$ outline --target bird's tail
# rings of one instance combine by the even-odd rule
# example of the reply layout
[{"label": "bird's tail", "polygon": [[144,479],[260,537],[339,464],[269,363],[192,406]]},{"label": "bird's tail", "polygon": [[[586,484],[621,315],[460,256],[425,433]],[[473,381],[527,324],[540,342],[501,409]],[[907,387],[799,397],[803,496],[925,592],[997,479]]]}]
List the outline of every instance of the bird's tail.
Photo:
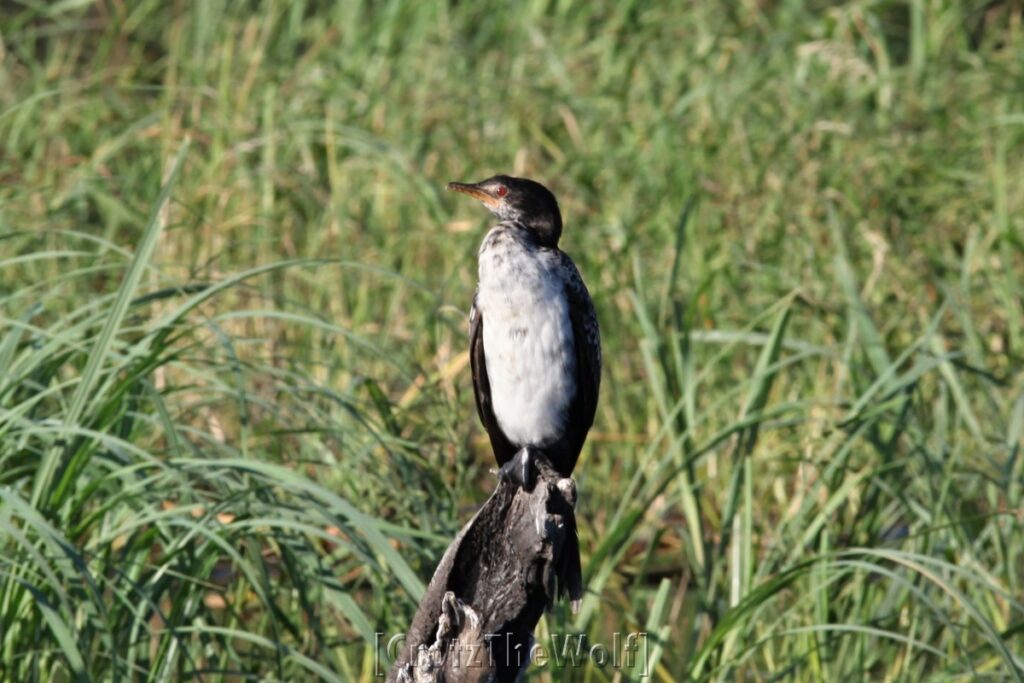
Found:
[{"label": "bird's tail", "polygon": [[583,596],[582,583],[582,574],[579,542],[576,523],[574,514],[569,513],[565,522],[567,531],[557,567],[559,597],[569,597],[573,613],[578,611]]}]

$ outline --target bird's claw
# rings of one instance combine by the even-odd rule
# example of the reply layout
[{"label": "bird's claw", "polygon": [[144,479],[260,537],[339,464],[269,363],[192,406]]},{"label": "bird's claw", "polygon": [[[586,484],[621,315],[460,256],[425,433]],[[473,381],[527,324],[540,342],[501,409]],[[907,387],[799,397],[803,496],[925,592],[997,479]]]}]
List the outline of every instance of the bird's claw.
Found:
[{"label": "bird's claw", "polygon": [[566,502],[574,509],[576,508],[577,498],[577,489],[575,481],[568,476],[557,481],[556,485]]},{"label": "bird's claw", "polygon": [[517,485],[525,490],[531,489],[533,484],[532,467],[532,456],[528,447],[524,447],[517,452],[515,456],[501,466],[498,474],[499,478]]}]

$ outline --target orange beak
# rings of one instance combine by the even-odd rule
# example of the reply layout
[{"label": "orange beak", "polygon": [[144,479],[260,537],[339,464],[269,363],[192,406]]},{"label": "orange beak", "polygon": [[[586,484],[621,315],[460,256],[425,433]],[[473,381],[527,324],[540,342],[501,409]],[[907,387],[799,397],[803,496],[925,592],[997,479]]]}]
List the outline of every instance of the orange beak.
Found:
[{"label": "orange beak", "polygon": [[465,194],[478,200],[489,207],[496,207],[500,204],[500,199],[488,193],[475,184],[470,184],[455,182],[450,182],[447,186],[448,190]]}]

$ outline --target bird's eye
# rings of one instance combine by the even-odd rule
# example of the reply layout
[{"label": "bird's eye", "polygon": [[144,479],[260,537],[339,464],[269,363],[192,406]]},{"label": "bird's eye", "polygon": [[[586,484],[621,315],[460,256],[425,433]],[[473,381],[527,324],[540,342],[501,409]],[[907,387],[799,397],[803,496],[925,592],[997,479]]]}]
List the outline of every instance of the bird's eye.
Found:
[{"label": "bird's eye", "polygon": [[508,188],[504,186],[499,186],[496,191],[497,196],[500,197],[504,197],[506,196],[508,192]]}]

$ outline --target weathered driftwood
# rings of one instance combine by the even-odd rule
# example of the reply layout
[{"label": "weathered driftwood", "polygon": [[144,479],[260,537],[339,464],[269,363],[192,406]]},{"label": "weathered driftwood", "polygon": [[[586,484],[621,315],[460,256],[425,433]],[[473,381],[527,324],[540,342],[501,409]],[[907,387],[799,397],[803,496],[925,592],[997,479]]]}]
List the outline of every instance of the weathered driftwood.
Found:
[{"label": "weathered driftwood", "polygon": [[470,522],[458,534],[442,558],[425,593],[387,680],[396,683],[450,683],[476,681],[514,681],[528,664],[533,631],[542,613],[560,595],[569,596],[575,607],[583,593],[574,511],[576,492],[574,480],[560,477],[542,458],[533,462],[530,485],[524,488],[503,473],[494,492]]}]

